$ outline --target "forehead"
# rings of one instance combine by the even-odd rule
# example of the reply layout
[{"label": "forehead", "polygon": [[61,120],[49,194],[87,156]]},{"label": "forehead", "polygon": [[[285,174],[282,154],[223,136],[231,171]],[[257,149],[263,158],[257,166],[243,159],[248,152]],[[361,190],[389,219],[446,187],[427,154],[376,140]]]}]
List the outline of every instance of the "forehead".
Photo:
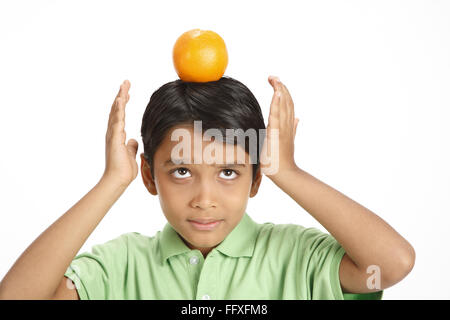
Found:
[{"label": "forehead", "polygon": [[251,164],[251,158],[242,146],[238,144],[225,143],[226,136],[222,141],[216,140],[214,136],[205,135],[202,131],[194,131],[193,127],[189,125],[180,125],[170,129],[159,146],[155,154],[154,159],[158,166],[162,166],[182,162],[186,164],[207,164],[211,165],[222,164],[243,164],[247,165]]}]

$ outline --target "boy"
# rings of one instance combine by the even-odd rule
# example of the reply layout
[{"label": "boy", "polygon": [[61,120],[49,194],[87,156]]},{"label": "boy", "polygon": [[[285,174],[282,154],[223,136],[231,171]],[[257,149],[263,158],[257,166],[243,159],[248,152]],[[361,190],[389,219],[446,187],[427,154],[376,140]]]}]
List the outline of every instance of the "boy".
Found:
[{"label": "boy", "polygon": [[[266,129],[258,102],[245,85],[231,78],[224,77],[215,82],[192,83],[179,80],[165,84],[153,94],[144,114],[141,131],[145,150],[141,157],[141,172],[144,184],[151,194],[158,195],[162,210],[168,221],[163,230],[151,237],[129,232],[104,244],[94,246],[91,253],[76,254],[106,213],[137,175],[137,141],[131,138],[125,146],[126,136],[124,129],[125,106],[129,99],[129,81],[123,83],[111,109],[106,137],[106,166],[103,176],[93,189],[35,240],[16,262],[0,284],[0,299],[21,299],[381,299],[383,290],[400,281],[412,270],[416,254],[410,244],[377,215],[300,169],[294,162],[294,138],[298,121],[294,116],[294,105],[287,88],[275,77],[268,77],[274,91],[271,104],[266,138],[261,140],[256,134],[257,153],[248,142],[239,140],[243,131]],[[248,198],[256,196],[262,177],[262,172],[324,226],[331,234],[292,224],[255,223],[245,212]],[[238,135],[239,144],[217,138],[229,128],[242,129]],[[213,129],[214,141],[206,144],[201,135],[205,129]],[[197,131],[194,120],[200,120],[203,129]],[[198,151],[212,146],[215,152]],[[226,147],[225,161],[219,147]]]}]

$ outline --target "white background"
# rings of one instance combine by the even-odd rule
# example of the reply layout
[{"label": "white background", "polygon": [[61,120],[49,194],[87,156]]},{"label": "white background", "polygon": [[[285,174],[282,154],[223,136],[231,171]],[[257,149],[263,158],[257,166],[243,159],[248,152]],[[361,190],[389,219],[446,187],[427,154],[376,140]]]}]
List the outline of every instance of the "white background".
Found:
[{"label": "white background", "polygon": [[[412,244],[416,252],[416,263],[412,272],[400,283],[385,290],[384,299],[449,299],[450,235],[449,105],[450,99],[450,1],[234,1],[2,1],[0,7],[0,89],[1,93],[0,222],[0,279],[4,276],[15,261],[34,239],[89,191],[98,181],[104,169],[104,140],[110,107],[123,79],[131,80],[130,99],[126,112],[127,139],[134,138],[139,141],[138,155],[143,151],[140,130],[143,113],[152,93],[162,85],[178,78],[172,64],[172,47],[179,34],[194,28],[213,30],[223,37],[228,48],[229,62],[225,74],[242,82],[258,97],[266,122],[273,90],[267,81],[269,75],[279,76],[291,92],[299,121],[294,154],[298,166],[371,210],[384,219]],[[166,224],[158,199],[147,192],[139,174],[91,235],[79,252],[90,250],[91,246],[133,231],[152,236]],[[256,222],[292,223],[326,229],[265,176],[258,195],[249,200],[247,211]]]}]

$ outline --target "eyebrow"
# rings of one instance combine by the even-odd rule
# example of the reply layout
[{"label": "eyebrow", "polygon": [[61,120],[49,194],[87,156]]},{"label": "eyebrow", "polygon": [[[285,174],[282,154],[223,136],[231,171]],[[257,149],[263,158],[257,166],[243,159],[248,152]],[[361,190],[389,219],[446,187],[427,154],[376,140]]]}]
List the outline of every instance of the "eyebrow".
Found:
[{"label": "eyebrow", "polygon": [[[230,163],[228,164],[216,164],[217,167],[246,167],[246,165],[244,164],[234,163]],[[163,166],[178,165],[190,165],[192,164],[188,164],[183,161],[182,161],[178,164],[175,163],[170,159],[164,162]]]}]

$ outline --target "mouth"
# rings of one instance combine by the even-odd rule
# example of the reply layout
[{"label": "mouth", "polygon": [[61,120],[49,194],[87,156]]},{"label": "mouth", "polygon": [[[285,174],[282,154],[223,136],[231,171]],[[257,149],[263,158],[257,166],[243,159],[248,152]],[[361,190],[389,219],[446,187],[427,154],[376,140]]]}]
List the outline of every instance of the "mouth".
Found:
[{"label": "mouth", "polygon": [[195,229],[200,230],[212,230],[219,226],[220,224],[223,220],[203,219],[197,219],[193,220],[188,220],[188,221]]}]

